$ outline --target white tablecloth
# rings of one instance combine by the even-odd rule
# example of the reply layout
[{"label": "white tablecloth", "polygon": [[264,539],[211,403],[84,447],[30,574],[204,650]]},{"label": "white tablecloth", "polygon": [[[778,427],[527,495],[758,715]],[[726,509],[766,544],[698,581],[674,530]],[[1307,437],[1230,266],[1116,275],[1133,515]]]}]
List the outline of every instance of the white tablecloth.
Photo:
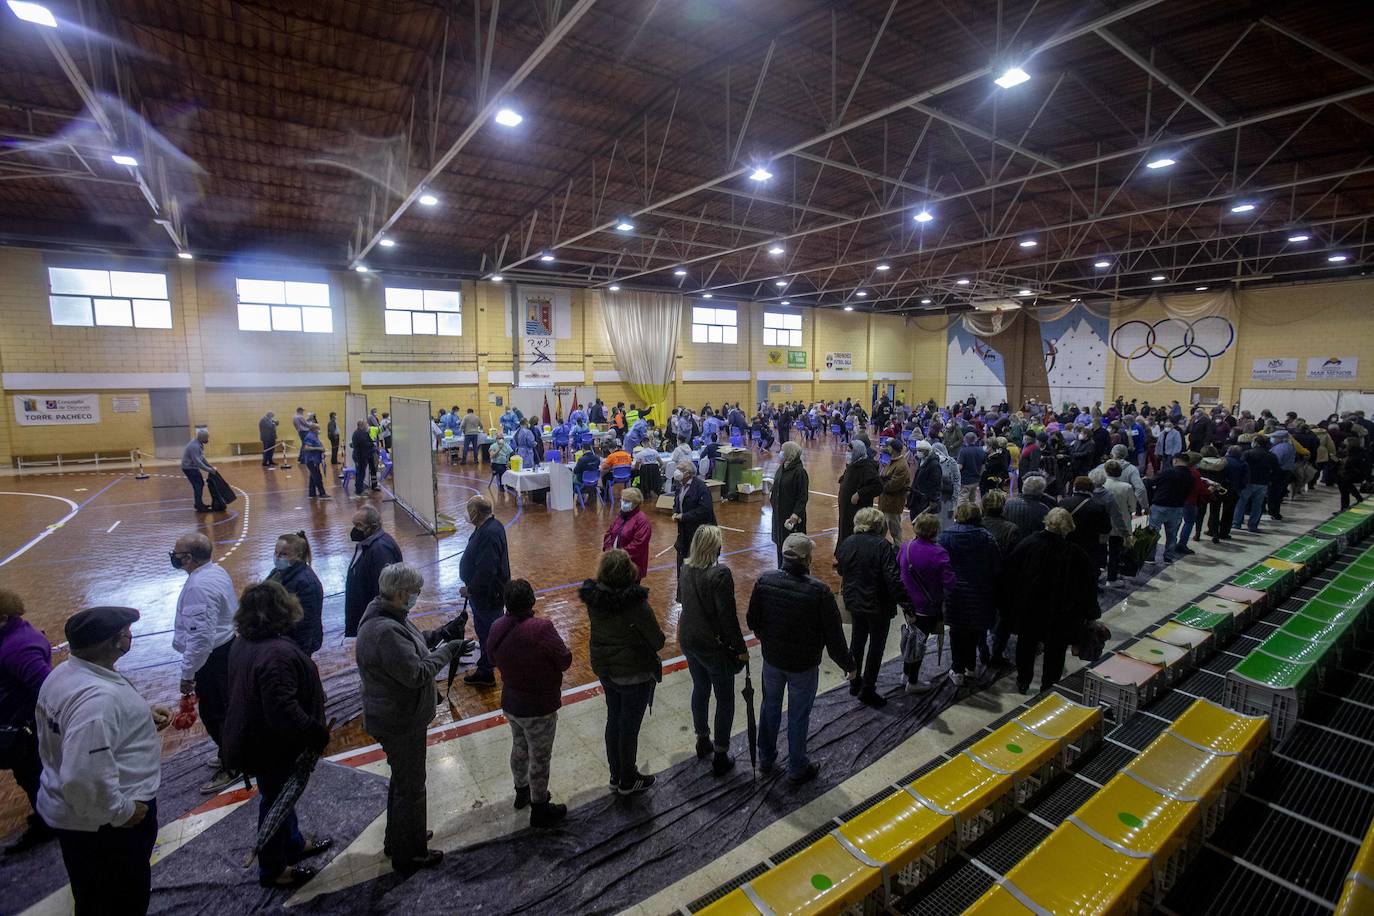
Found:
[{"label": "white tablecloth", "polygon": [[561,464],[546,464],[540,469],[504,472],[503,483],[520,493],[548,489],[547,507],[551,510],[560,511],[569,511],[573,509],[572,474],[568,466]]},{"label": "white tablecloth", "polygon": [[550,485],[550,473],[546,470],[531,470],[506,471],[503,477],[503,482],[506,486],[521,492],[543,489],[548,489]]}]

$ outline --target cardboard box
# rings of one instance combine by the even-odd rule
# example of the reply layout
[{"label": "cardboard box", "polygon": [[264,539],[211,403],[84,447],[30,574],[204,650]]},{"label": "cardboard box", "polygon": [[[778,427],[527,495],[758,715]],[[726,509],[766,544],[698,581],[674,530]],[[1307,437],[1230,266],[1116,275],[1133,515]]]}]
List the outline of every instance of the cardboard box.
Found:
[{"label": "cardboard box", "polygon": [[746,485],[751,485],[754,489],[762,488],[763,472],[763,468],[759,467],[755,467],[741,471],[740,480],[740,487],[742,488]]},{"label": "cardboard box", "polygon": [[655,504],[655,510],[671,515],[674,509],[674,498],[672,495],[664,494],[658,497]]},{"label": "cardboard box", "polygon": [[713,502],[721,502],[724,485],[724,481],[718,480],[709,480],[705,482],[711,495]]},{"label": "cardboard box", "polygon": [[764,495],[762,489],[757,489],[750,492],[745,492],[742,488],[737,494],[737,501],[744,503],[761,503],[764,499]]}]

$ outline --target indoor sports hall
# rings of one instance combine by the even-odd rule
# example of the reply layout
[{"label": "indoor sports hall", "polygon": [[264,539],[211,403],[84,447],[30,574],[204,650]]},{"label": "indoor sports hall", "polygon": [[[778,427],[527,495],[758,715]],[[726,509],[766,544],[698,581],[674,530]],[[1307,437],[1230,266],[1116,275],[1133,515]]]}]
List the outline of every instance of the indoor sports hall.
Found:
[{"label": "indoor sports hall", "polygon": [[0,24],[0,912],[33,914],[480,913],[802,914],[1374,913],[1374,278],[1367,277],[1374,237],[1374,26],[1355,4],[1157,0],[675,0],[178,0],[4,0]]}]

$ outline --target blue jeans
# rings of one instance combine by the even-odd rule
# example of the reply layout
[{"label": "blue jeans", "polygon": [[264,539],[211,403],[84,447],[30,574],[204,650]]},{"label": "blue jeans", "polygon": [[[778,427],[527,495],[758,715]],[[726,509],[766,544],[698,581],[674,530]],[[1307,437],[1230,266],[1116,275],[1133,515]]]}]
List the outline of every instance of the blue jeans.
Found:
[{"label": "blue jeans", "polygon": [[[728,753],[734,715],[734,688],[735,676],[721,652],[698,652],[683,650],[692,682],[691,706],[695,735],[712,737],[714,750],[720,753]],[[713,692],[716,699],[716,709],[712,728],[708,727],[708,714],[710,698]]]},{"label": "blue jeans", "polygon": [[1245,520],[1247,513],[1249,517],[1248,530],[1252,532],[1258,531],[1259,521],[1264,508],[1266,497],[1269,489],[1267,484],[1249,484],[1242,491],[1236,505],[1232,522],[1233,528],[1239,528]]},{"label": "blue jeans", "polygon": [[1179,545],[1186,547],[1193,533],[1197,520],[1198,513],[1196,505],[1185,505],[1183,509],[1182,522],[1179,537]]},{"label": "blue jeans", "polygon": [[470,450],[473,456],[474,462],[478,462],[480,457],[478,442],[478,434],[465,434],[464,439],[462,455],[462,462],[466,463]]},{"label": "blue jeans", "polygon": [[762,685],[763,691],[758,732],[759,757],[762,768],[766,770],[772,767],[776,759],[778,734],[781,723],[783,695],[785,689],[788,697],[787,723],[788,727],[788,775],[796,776],[801,774],[809,764],[806,752],[806,745],[809,719],[818,687],[819,666],[800,672],[787,672],[772,666],[765,661],[762,666]]},{"label": "blue jeans", "polygon": [[1175,559],[1174,552],[1184,511],[1184,507],[1167,507],[1155,505],[1150,508],[1149,526],[1157,530],[1161,530],[1165,541],[1164,554],[1163,558],[1165,562],[1171,562]]}]

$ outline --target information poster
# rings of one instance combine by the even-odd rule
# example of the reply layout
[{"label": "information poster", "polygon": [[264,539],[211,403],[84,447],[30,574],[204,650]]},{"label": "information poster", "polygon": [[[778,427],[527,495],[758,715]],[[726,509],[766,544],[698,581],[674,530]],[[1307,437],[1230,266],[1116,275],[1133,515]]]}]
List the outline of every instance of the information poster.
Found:
[{"label": "information poster", "polygon": [[77,395],[13,395],[16,424],[23,426],[96,424],[100,422],[100,399],[98,394],[81,394]]},{"label": "information poster", "polygon": [[1298,358],[1260,358],[1253,360],[1251,377],[1253,381],[1295,381],[1298,376]]},{"label": "information poster", "polygon": [[1310,380],[1337,381],[1352,381],[1356,379],[1358,372],[1358,357],[1353,356],[1341,357],[1309,357],[1307,361],[1306,378]]},{"label": "information poster", "polygon": [[826,369],[837,370],[852,370],[853,366],[853,356],[852,352],[832,352],[826,354]]}]

